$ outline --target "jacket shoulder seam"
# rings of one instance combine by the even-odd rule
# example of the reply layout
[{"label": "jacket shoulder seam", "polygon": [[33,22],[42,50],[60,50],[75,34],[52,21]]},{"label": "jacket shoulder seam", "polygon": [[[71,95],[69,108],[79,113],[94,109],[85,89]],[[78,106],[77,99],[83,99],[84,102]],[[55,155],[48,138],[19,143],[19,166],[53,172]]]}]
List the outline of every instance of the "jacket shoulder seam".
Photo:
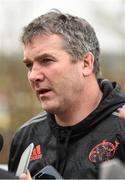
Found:
[{"label": "jacket shoulder seam", "polygon": [[33,124],[35,124],[45,120],[47,115],[47,113],[45,112],[43,112],[34,117],[29,120],[21,126],[18,130],[18,131],[24,128]]}]

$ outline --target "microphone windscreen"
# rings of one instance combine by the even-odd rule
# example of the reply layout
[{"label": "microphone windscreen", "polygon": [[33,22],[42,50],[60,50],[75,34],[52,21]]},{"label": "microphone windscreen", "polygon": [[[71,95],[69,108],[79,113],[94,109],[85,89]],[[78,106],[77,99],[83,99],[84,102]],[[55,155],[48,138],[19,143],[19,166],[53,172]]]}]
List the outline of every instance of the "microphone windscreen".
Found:
[{"label": "microphone windscreen", "polygon": [[0,150],[1,152],[3,146],[4,140],[3,142],[3,137],[0,133]]},{"label": "microphone windscreen", "polygon": [[99,179],[125,179],[125,165],[118,159],[114,159],[107,161],[103,162],[100,166],[100,172]]}]

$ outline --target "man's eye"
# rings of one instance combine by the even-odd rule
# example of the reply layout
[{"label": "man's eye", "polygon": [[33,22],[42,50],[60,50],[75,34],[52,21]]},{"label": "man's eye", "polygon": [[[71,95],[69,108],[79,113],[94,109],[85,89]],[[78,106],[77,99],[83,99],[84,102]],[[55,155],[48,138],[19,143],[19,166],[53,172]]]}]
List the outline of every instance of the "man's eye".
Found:
[{"label": "man's eye", "polygon": [[32,67],[32,63],[25,63],[26,66],[30,71]]},{"label": "man's eye", "polygon": [[44,64],[49,64],[53,62],[53,60],[48,58],[44,58],[46,59],[42,59],[41,63]]}]

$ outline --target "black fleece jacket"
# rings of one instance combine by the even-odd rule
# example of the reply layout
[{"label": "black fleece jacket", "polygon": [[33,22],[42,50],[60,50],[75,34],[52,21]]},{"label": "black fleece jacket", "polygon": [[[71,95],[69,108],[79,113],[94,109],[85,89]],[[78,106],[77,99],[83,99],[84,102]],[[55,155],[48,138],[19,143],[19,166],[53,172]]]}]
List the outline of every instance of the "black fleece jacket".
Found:
[{"label": "black fleece jacket", "polygon": [[47,165],[51,165],[55,167],[60,174],[66,179],[89,179],[98,178],[99,165],[101,162],[109,160],[114,158],[118,158],[125,162],[125,120],[122,119],[115,115],[115,111],[125,103],[125,94],[121,91],[120,87],[117,83],[106,80],[99,80],[99,85],[103,93],[103,98],[98,106],[88,117],[84,119],[79,123],[71,127],[62,127],[57,124],[53,115],[46,112],[44,112],[33,118],[22,126],[16,133],[13,139],[10,152],[9,161],[9,170],[15,173],[21,156],[21,155],[27,146],[32,142],[33,142],[35,146],[30,160],[29,168],[33,177],[39,170],[40,170]]}]

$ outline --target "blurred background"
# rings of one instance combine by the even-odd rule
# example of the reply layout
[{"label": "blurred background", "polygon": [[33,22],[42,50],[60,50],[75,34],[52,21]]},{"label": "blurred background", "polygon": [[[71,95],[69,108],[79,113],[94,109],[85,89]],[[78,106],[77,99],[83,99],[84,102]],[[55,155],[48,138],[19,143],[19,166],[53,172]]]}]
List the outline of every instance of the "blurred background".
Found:
[{"label": "blurred background", "polygon": [[8,155],[11,141],[13,136],[17,129],[25,122],[33,116],[42,111],[39,104],[30,88],[26,77],[27,73],[23,63],[22,62],[23,55],[22,51],[22,47],[19,39],[22,31],[22,28],[26,25],[32,20],[38,16],[54,8],[61,10],[63,12],[68,13],[79,16],[86,19],[94,28],[96,32],[100,42],[101,50],[101,61],[102,71],[103,77],[107,78],[113,81],[118,81],[121,85],[124,91],[125,89],[125,22],[125,0],[0,0],[0,132],[4,138],[4,145],[2,150],[0,154],[0,164],[6,164],[8,160]]}]

